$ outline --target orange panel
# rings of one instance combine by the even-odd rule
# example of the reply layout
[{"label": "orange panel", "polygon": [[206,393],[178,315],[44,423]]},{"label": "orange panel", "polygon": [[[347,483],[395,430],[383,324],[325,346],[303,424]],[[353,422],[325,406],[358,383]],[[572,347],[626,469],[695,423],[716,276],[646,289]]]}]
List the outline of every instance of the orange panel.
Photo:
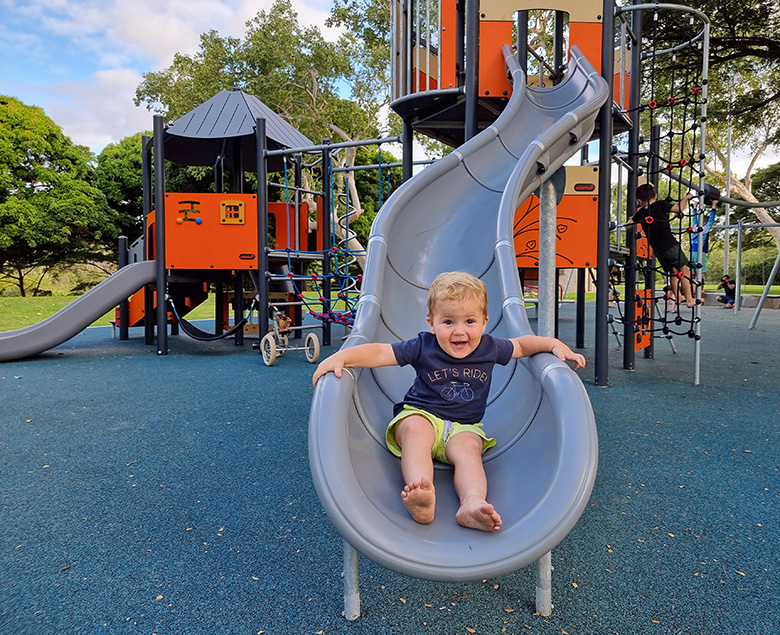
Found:
[{"label": "orange panel", "polygon": [[[145,316],[145,289],[143,288],[130,297],[128,301],[129,313],[128,325],[132,327],[141,324]],[[156,301],[156,291],[153,291],[154,300]],[[117,323],[119,322],[117,313]]]},{"label": "orange panel", "polygon": [[[592,267],[596,265],[598,213],[598,172],[590,167],[575,166],[567,168],[567,185],[557,209],[557,249],[556,266],[560,268],[575,268]],[[518,268],[538,268],[539,201],[536,195],[531,195],[517,210],[514,223],[514,237]]]},{"label": "orange panel", "polygon": [[505,63],[501,50],[502,44],[509,44],[513,43],[512,22],[500,21],[480,21],[479,71],[479,96],[506,96],[511,94],[511,86],[507,77]]},{"label": "orange panel", "polygon": [[418,71],[417,75],[419,76],[415,79],[413,85],[413,89],[419,85],[421,91],[438,89],[438,86],[436,78],[432,76],[428,80],[428,76],[422,71]]},{"label": "orange panel", "polygon": [[[652,257],[652,250],[649,246],[647,239],[644,235],[638,236],[636,243],[636,253],[637,257],[642,258],[648,259]],[[640,232],[637,232],[638,235]]]},{"label": "orange panel", "polygon": [[570,34],[570,45],[576,45],[582,52],[598,73],[601,73],[602,37],[602,23],[570,22],[569,28]]},{"label": "orange panel", "polygon": [[316,250],[321,252],[325,249],[324,242],[326,238],[330,241],[330,238],[324,236],[323,228],[324,218],[324,201],[322,196],[316,198],[316,215],[317,221],[316,244]]},{"label": "orange panel", "polygon": [[258,238],[257,233],[257,197],[252,194],[166,193],[165,216],[166,269],[181,269],[250,270],[257,267]]},{"label": "orange panel", "polygon": [[[129,311],[128,324],[129,327],[136,327],[142,325],[145,317],[145,293],[143,287],[128,299],[128,307]],[[116,325],[120,327],[119,310],[117,306],[115,314]],[[156,302],[157,294],[155,289],[152,292],[153,307],[156,307]],[[172,321],[174,316],[171,312],[168,312],[168,320]]]},{"label": "orange panel", "polygon": [[634,350],[638,351],[648,347],[652,339],[652,307],[652,291],[646,289],[637,291],[638,298],[635,311],[636,320],[639,330],[634,333]]},{"label": "orange panel", "polygon": [[442,28],[440,48],[441,82],[441,88],[456,88],[458,84],[456,70],[456,16],[457,0],[442,0]]}]

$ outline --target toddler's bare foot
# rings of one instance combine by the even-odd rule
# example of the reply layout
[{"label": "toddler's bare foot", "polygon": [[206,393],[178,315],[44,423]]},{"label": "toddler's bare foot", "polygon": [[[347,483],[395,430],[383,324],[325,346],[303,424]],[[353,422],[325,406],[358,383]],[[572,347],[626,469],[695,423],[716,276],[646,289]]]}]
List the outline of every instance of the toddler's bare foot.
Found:
[{"label": "toddler's bare foot", "polygon": [[459,524],[465,527],[489,532],[499,530],[501,526],[502,522],[500,515],[495,511],[494,506],[483,500],[475,498],[476,499],[467,499],[464,501],[456,514],[456,519]]},{"label": "toddler's bare foot", "polygon": [[418,481],[413,482],[406,485],[401,493],[402,500],[405,507],[416,521],[421,524],[428,524],[432,522],[434,518],[435,508],[435,490],[432,481],[426,477],[423,477]]},{"label": "toddler's bare foot", "polygon": [[691,309],[695,307],[696,305],[696,301],[694,300],[690,300],[692,301],[686,301],[686,304],[687,308]]}]

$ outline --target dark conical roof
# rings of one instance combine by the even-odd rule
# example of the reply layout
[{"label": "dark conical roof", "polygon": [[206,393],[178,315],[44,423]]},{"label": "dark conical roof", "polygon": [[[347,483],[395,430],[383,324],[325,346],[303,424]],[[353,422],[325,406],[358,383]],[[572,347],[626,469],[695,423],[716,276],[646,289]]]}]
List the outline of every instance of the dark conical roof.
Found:
[{"label": "dark conical roof", "polygon": [[[257,172],[255,129],[255,120],[260,117],[266,120],[267,146],[269,150],[311,146],[312,142],[257,98],[234,88],[233,90],[221,92],[167,126],[164,139],[165,158],[184,165],[213,166],[220,155],[224,155],[225,165],[232,167],[235,150],[240,150],[243,171]],[[282,168],[282,158],[274,157],[269,162],[269,171],[276,171]]]}]

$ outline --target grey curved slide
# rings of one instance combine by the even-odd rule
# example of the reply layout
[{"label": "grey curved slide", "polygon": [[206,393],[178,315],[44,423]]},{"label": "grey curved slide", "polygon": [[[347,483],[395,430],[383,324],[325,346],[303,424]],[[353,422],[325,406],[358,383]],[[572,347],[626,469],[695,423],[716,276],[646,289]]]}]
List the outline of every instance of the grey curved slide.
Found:
[{"label": "grey curved slide", "polygon": [[[385,567],[418,578],[447,581],[479,580],[515,571],[541,558],[567,535],[585,507],[595,480],[598,451],[594,415],[583,384],[572,370],[548,353],[497,367],[485,420],[485,430],[499,442],[483,456],[489,484],[488,497],[502,516],[503,524],[499,532],[488,533],[462,528],[453,520],[458,505],[449,466],[437,465],[434,479],[437,490],[436,520],[428,526],[415,523],[403,507],[399,494],[403,486],[399,461],[384,446],[384,432],[395,402],[401,399],[414,377],[409,368],[351,369],[339,381],[331,373],[318,382],[311,407],[309,431],[309,455],[314,484],[322,505],[339,532],[357,551]],[[606,83],[574,47],[566,81],[551,89],[529,89],[509,47],[503,48],[515,89],[505,111],[493,125],[401,187],[385,204],[372,229],[364,278],[353,331],[343,346],[406,339],[425,329],[427,287],[439,272],[465,269],[486,282],[489,299],[489,332],[504,337],[531,334],[518,279],[513,238],[513,219],[517,206],[590,138],[598,111],[609,95]]]},{"label": "grey curved slide", "polygon": [[124,267],[47,319],[28,327],[0,333],[0,362],[29,357],[61,344],[77,334],[122,301],[127,299],[145,285],[155,281],[156,261],[142,261]]}]

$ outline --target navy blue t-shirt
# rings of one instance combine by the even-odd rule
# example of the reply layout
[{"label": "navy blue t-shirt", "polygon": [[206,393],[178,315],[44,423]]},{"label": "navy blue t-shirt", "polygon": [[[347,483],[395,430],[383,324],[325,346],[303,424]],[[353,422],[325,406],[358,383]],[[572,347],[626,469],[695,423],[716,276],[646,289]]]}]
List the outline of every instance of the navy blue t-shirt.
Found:
[{"label": "navy blue t-shirt", "polygon": [[507,365],[512,358],[514,346],[511,340],[496,338],[484,333],[478,347],[469,355],[462,359],[454,358],[441,349],[434,334],[430,332],[422,332],[413,339],[391,344],[399,366],[411,365],[417,373],[416,379],[402,401],[394,406],[394,416],[406,405],[422,409],[444,419],[467,424],[478,423],[484,417],[494,364]]}]

